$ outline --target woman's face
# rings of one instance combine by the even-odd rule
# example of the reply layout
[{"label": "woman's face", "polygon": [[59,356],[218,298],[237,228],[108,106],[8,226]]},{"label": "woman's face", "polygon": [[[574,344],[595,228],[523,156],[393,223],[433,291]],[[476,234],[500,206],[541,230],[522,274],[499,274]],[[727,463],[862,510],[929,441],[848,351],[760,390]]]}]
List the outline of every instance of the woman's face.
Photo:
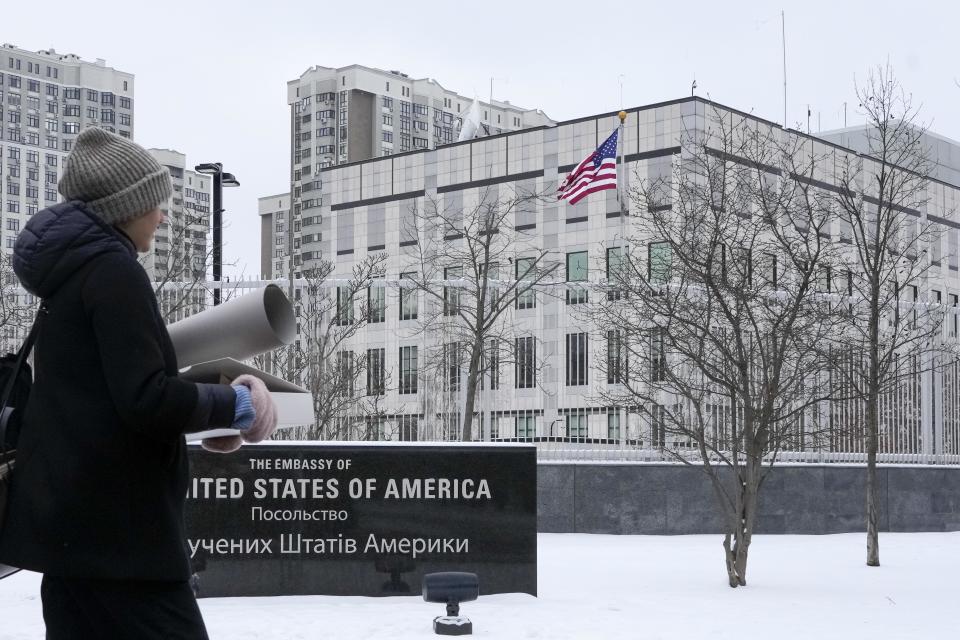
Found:
[{"label": "woman's face", "polygon": [[126,233],[133,242],[137,250],[142,253],[149,251],[155,234],[159,226],[165,219],[163,211],[158,207],[136,218],[124,222],[116,225]]}]

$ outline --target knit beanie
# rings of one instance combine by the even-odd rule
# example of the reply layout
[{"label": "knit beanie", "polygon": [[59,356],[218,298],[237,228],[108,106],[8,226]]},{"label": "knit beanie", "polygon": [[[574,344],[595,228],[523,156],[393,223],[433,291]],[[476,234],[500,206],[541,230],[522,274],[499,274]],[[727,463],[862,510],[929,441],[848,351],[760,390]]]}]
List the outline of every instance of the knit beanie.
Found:
[{"label": "knit beanie", "polygon": [[59,192],[68,200],[78,200],[84,202],[89,210],[108,224],[112,225],[136,218],[157,207],[171,196],[172,188],[169,172],[142,147],[128,139],[92,126],[83,131],[76,140],[72,152],[68,155],[66,169],[58,185]]}]

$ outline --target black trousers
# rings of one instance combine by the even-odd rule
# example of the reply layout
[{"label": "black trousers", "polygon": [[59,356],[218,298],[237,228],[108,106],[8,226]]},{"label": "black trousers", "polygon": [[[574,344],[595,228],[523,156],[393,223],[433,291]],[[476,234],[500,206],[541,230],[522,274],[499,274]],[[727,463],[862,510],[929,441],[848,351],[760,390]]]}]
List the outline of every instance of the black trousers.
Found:
[{"label": "black trousers", "polygon": [[41,586],[41,595],[47,640],[134,640],[170,639],[183,640],[209,640],[195,597],[187,582],[125,581],[91,580],[59,577],[44,575]]}]

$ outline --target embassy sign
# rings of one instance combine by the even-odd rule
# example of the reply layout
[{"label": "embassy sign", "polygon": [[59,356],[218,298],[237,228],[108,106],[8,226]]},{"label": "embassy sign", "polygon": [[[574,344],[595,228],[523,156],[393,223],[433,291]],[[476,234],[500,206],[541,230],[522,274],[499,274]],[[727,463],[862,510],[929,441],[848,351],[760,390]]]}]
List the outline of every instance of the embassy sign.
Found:
[{"label": "embassy sign", "polygon": [[478,574],[482,594],[520,592],[536,595],[536,452],[531,445],[419,445],[402,443],[328,444],[247,445],[231,455],[213,454],[191,446],[191,476],[187,496],[187,544],[194,575],[193,582],[199,596],[359,595],[368,596],[419,594],[423,574],[439,571],[466,571]]}]

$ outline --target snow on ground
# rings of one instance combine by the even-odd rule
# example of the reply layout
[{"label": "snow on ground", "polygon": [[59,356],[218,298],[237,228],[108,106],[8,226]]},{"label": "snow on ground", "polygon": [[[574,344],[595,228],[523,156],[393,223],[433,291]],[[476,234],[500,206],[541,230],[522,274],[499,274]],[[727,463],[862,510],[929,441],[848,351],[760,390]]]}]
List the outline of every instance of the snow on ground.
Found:
[{"label": "snow on ground", "polygon": [[[881,534],[881,568],[865,567],[865,534],[817,536],[757,536],[752,544],[746,589],[727,588],[719,536],[613,536],[574,534],[539,534],[539,598],[520,594],[488,596],[462,606],[462,614],[473,620],[475,637],[505,639],[736,639],[763,637],[780,640],[932,639],[957,637],[958,578],[960,574],[960,533]],[[212,640],[335,638],[339,640],[374,638],[405,640],[432,638],[432,617],[443,614],[443,606],[423,602],[419,596],[383,598],[303,597],[202,599],[200,603]],[[38,575],[22,572],[0,582],[0,639],[43,639]]]}]

